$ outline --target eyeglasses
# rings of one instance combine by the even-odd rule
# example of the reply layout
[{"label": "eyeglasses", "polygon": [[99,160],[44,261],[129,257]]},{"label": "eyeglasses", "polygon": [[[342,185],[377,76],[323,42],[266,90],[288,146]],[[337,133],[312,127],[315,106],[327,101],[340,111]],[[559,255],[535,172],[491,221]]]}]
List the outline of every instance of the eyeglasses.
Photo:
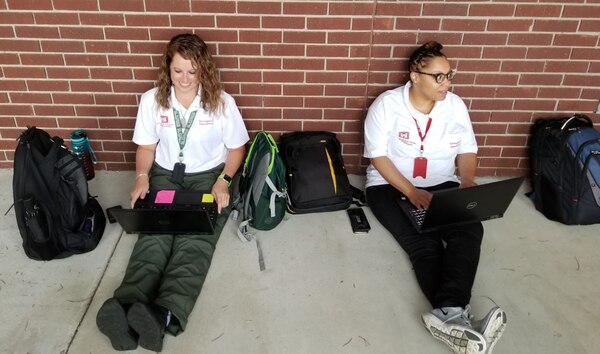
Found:
[{"label": "eyeglasses", "polygon": [[454,78],[456,74],[456,70],[452,69],[451,71],[445,74],[443,73],[435,73],[437,74],[423,72],[414,70],[416,71],[413,71],[420,74],[424,74],[432,77],[435,79],[436,83],[440,84],[444,82],[445,79],[449,81],[450,81]]}]

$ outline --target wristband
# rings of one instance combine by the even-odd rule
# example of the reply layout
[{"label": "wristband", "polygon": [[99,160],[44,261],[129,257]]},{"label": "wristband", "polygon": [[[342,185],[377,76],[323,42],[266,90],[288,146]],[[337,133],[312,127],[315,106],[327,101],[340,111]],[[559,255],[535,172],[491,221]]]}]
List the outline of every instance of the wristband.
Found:
[{"label": "wristband", "polygon": [[231,177],[224,173],[221,173],[218,178],[222,180],[226,183],[228,187],[230,186],[232,181],[232,177]]},{"label": "wristband", "polygon": [[136,178],[137,179],[142,176],[148,176],[148,174],[146,173],[141,173],[137,175]]}]

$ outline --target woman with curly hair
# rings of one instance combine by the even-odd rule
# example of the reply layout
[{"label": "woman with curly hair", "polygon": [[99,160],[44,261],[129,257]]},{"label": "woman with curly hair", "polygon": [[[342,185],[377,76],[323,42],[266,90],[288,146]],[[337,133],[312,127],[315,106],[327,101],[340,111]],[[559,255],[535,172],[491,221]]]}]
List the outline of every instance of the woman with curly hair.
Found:
[{"label": "woman with curly hair", "polygon": [[452,226],[436,231],[419,233],[401,210],[397,202],[399,198],[406,198],[418,209],[427,209],[434,190],[457,187],[462,188],[474,186],[478,149],[467,108],[461,98],[449,91],[455,73],[442,50],[442,44],[431,41],[416,49],[410,57],[408,68],[410,80],[403,86],[382,93],[370,106],[365,123],[365,155],[371,163],[367,170],[366,196],[373,214],[394,237],[408,255],[413,267],[418,284],[434,310],[423,315],[422,320],[432,335],[445,343],[458,353],[490,353],[506,326],[506,314],[498,307],[491,310],[483,320],[471,323],[469,301],[479,261],[483,230],[481,222]]},{"label": "woman with curly hair", "polygon": [[109,338],[115,350],[131,350],[139,346],[157,352],[162,350],[164,332],[176,335],[184,331],[189,317],[206,277],[218,239],[230,212],[230,188],[231,178],[241,166],[249,137],[234,99],[222,89],[217,69],[205,43],[196,34],[180,34],[171,39],[163,53],[157,86],[141,95],[133,139],[138,146],[136,152],[136,176],[131,192],[131,207],[139,198],[144,199],[150,189],[190,190],[209,191],[217,204],[218,216],[214,235],[139,235],[131,255],[122,283],[102,306],[97,315],[97,327]]}]

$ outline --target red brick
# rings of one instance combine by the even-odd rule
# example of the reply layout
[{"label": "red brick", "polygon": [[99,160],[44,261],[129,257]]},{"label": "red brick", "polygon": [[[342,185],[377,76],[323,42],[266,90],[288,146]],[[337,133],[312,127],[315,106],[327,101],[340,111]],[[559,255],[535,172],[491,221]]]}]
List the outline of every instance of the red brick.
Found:
[{"label": "red brick", "polygon": [[346,82],[347,74],[338,72],[337,73],[321,72],[312,72],[306,73],[306,83],[342,83]]},{"label": "red brick", "polygon": [[398,30],[421,31],[435,31],[440,29],[442,18],[428,18],[416,17],[412,18],[408,18],[397,18],[396,20],[395,29]]},{"label": "red brick", "polygon": [[549,47],[537,48],[529,48],[527,52],[527,58],[530,59],[568,59],[571,53],[571,48],[559,48],[553,47],[555,48]]},{"label": "red brick", "polygon": [[346,97],[357,96],[363,97],[365,93],[366,87],[362,85],[349,85],[343,84],[345,85],[325,85],[325,96],[329,97],[336,96],[342,96]]},{"label": "red brick", "polygon": [[266,96],[268,97],[263,97],[262,102],[263,107],[271,107],[275,108],[286,107],[303,107],[304,101],[303,97],[283,96]]},{"label": "red brick", "polygon": [[298,72],[282,71],[280,72],[267,72],[263,73],[264,82],[281,82],[285,83],[296,82],[304,82],[304,72]]},{"label": "red brick", "polygon": [[34,105],[34,111],[36,116],[74,116],[75,114],[73,106],[51,105]]},{"label": "red brick", "polygon": [[507,32],[508,28],[512,32],[517,32],[522,31],[527,32],[535,20],[531,19],[497,19],[490,19],[487,26],[486,31],[492,31]]},{"label": "red brick", "polygon": [[346,1],[344,2],[329,2],[329,15],[336,16],[342,15],[355,16],[373,16],[375,8],[375,3],[363,3],[351,1]]},{"label": "red brick", "polygon": [[[149,35],[147,29],[143,28],[127,27],[127,30],[125,31],[121,28],[105,28],[104,30],[106,39],[108,40],[112,39],[123,40],[149,40]],[[154,47],[160,48],[164,47],[164,44],[152,43],[149,44]],[[130,51],[134,52],[134,46],[132,46]],[[135,45],[135,43],[130,42],[130,46],[131,44]],[[144,43],[145,46],[147,43]]]},{"label": "red brick", "polygon": [[69,104],[73,105],[86,104],[91,104],[95,103],[94,98],[92,94],[68,93],[52,93],[52,99],[54,104]]},{"label": "red brick", "polygon": [[281,95],[282,91],[281,85],[277,84],[266,84],[260,83],[254,84],[246,83],[241,85],[241,94],[248,95]]},{"label": "red brick", "polygon": [[236,16],[221,15],[217,15],[217,26],[219,29],[224,28],[233,28],[237,29],[248,28],[260,28],[260,16],[242,16],[234,15]]},{"label": "red brick", "polygon": [[153,27],[167,27],[171,25],[169,15],[144,14],[125,14],[125,19],[127,26],[131,27],[135,27],[139,26],[144,27],[151,23]]},{"label": "red brick", "polygon": [[298,131],[302,130],[302,120],[263,120],[263,127],[266,131],[273,132],[281,132]]},{"label": "red brick", "polygon": [[464,19],[443,19],[442,22],[442,27],[441,27],[443,31],[465,31],[463,32],[472,31],[485,31],[486,21],[484,20],[471,20],[462,18]]},{"label": "red brick", "polygon": [[263,44],[263,55],[268,56],[304,56],[305,50],[303,45],[287,44]]},{"label": "red brick", "polygon": [[33,115],[33,107],[30,105],[21,105],[12,103],[9,105],[0,105],[1,108],[0,111],[2,115],[6,115],[10,116],[15,115]]},{"label": "red brick", "polygon": [[324,85],[310,85],[304,84],[302,85],[283,85],[283,96],[324,96]]},{"label": "red brick", "polygon": [[35,11],[44,10],[53,10],[52,0],[6,0],[6,5],[7,3],[9,9],[14,10],[37,10]]},{"label": "red brick", "polygon": [[108,55],[109,66],[118,66],[139,67],[151,67],[152,65],[150,58],[144,56],[134,55]]},{"label": "red brick", "polygon": [[127,12],[140,11],[138,12],[144,11],[144,0],[129,0],[125,1],[121,0],[103,0],[99,2],[100,8],[103,11],[114,11]]},{"label": "red brick", "polygon": [[579,19],[586,18],[596,19],[600,18],[600,6],[596,5],[580,6],[582,5],[568,5],[564,6],[560,17],[568,18],[571,17]]},{"label": "red brick", "polygon": [[117,94],[95,94],[94,96],[96,104],[101,105],[129,105],[137,107],[138,104],[137,99],[137,95]]},{"label": "red brick", "polygon": [[306,22],[308,30],[346,30],[350,29],[351,19],[349,18],[341,18],[337,17],[331,18],[321,18],[318,17],[314,18],[307,18]]},{"label": "red brick", "polygon": [[55,52],[63,54],[66,53],[83,53],[85,50],[83,42],[79,41],[57,40],[58,41],[50,40],[48,41],[44,40],[40,41],[42,52]]},{"label": "red brick", "polygon": [[281,69],[281,63],[282,59],[278,58],[258,58],[260,57],[253,58],[249,58],[242,57],[240,60],[240,69]]},{"label": "red brick", "polygon": [[172,23],[176,24],[177,27],[188,28],[215,27],[215,20],[214,16],[210,15],[172,15],[171,18]]},{"label": "red brick", "polygon": [[533,31],[546,32],[558,33],[563,32],[576,32],[580,21],[572,20],[536,20],[533,27]]},{"label": "red brick", "polygon": [[22,54],[21,57],[22,65],[40,65],[55,66],[60,65],[61,67],[64,63],[62,55],[56,54]]},{"label": "red brick", "polygon": [[305,97],[305,107],[310,108],[335,108],[344,107],[344,98],[334,97]]},{"label": "red brick", "polygon": [[103,55],[85,54],[64,54],[65,62],[66,66],[107,66],[108,62],[107,57]]},{"label": "red brick", "polygon": [[242,117],[244,117],[244,122],[248,119],[281,119],[281,108],[256,108],[244,107],[242,110]]},{"label": "red brick", "polygon": [[582,32],[589,32],[593,34],[594,33],[600,32],[600,20],[590,20],[582,19],[580,22],[579,31]]},{"label": "red brick", "polygon": [[30,25],[35,23],[34,19],[34,15],[32,13],[14,12],[2,11],[4,12],[0,12],[0,23],[5,24],[30,24]]},{"label": "red brick", "polygon": [[590,100],[559,100],[557,109],[560,111],[573,112],[591,112],[595,111],[598,105],[598,99]]},{"label": "red brick", "polygon": [[12,80],[2,79],[4,80],[0,80],[0,91],[27,91],[27,85],[25,80]]},{"label": "red brick", "polygon": [[141,93],[146,91],[154,87],[154,82],[150,81],[151,82],[143,82],[139,81],[135,82],[121,82],[117,81],[112,84],[113,88],[113,92],[118,93],[118,92],[125,93]]},{"label": "red brick", "polygon": [[514,110],[541,111],[552,111],[556,109],[556,100],[544,100],[540,99],[534,100],[521,100],[517,99],[514,103]]},{"label": "red brick", "polygon": [[275,28],[278,29],[306,29],[306,20],[304,17],[286,16],[262,16],[262,28],[271,29]]},{"label": "red brick", "polygon": [[255,31],[251,30],[243,30],[245,31],[240,31],[239,38],[241,42],[248,42],[271,43],[281,43],[282,39],[282,31],[275,31],[259,30]]},{"label": "red brick", "polygon": [[82,25],[90,25],[113,26],[121,26],[125,25],[124,17],[120,14],[114,14],[92,13],[81,13],[79,16]]},{"label": "red brick", "polygon": [[41,93],[16,92],[15,92],[9,93],[12,103],[51,103],[51,94]]},{"label": "red brick", "polygon": [[29,91],[57,91],[55,92],[63,91],[67,91],[70,89],[68,81],[46,80],[27,80],[27,84]]},{"label": "red brick", "polygon": [[305,131],[341,131],[342,129],[343,123],[338,121],[311,120],[308,120],[307,118],[303,118],[303,125],[302,129]]},{"label": "red brick", "polygon": [[305,2],[300,1],[296,2],[283,2],[283,14],[309,15],[327,15],[328,3],[327,1],[319,2]]},{"label": "red brick", "polygon": [[473,99],[470,109],[475,110],[513,110],[513,100],[509,99]]},{"label": "red brick", "polygon": [[80,23],[79,15],[76,13],[61,13],[53,12],[51,13],[37,13],[33,14],[35,19],[35,23],[39,25],[40,24],[55,25],[79,25]]},{"label": "red brick", "polygon": [[283,119],[298,120],[303,120],[305,125],[307,120],[321,120],[323,116],[323,112],[321,109],[299,108],[283,109],[282,116]]},{"label": "red brick", "polygon": [[467,16],[469,7],[469,4],[445,3],[447,4],[433,4],[424,2],[423,5],[422,15],[429,16],[447,17],[454,16]]},{"label": "red brick", "polygon": [[218,45],[218,55],[224,55],[247,56],[257,56],[261,54],[261,44],[241,44],[243,43],[235,44],[222,43]]},{"label": "red brick", "polygon": [[471,4],[468,9],[468,16],[479,17],[492,17],[496,16],[507,17],[512,17],[515,11],[515,4]]},{"label": "red brick", "polygon": [[59,38],[60,36],[59,29],[55,27],[31,26],[15,26],[15,32],[17,37],[22,38]]},{"label": "red brick", "polygon": [[283,43],[315,43],[317,44],[324,43],[326,39],[326,34],[321,32],[306,32],[302,31],[294,32],[287,32],[287,31],[283,33]]},{"label": "red brick", "polygon": [[558,33],[554,35],[553,46],[561,46],[572,47],[579,46],[594,47],[597,43],[597,35],[572,34],[560,34]]},{"label": "red brick", "polygon": [[573,60],[586,60],[597,61],[600,56],[600,48],[596,47],[597,48],[573,48],[571,58]]},{"label": "red brick", "polygon": [[553,34],[533,33],[514,33],[509,35],[508,44],[511,45],[537,45],[535,46],[551,45],[553,37]]},{"label": "red brick", "polygon": [[495,58],[520,59],[524,59],[527,53],[527,48],[508,47],[487,47],[483,49],[483,53],[482,57],[486,58]]},{"label": "red brick", "polygon": [[329,32],[327,42],[329,44],[368,44],[370,37],[370,32]]},{"label": "red brick", "polygon": [[[549,61],[546,65],[545,72],[550,72],[565,73],[569,72],[578,73],[584,73],[588,71],[589,63],[580,61]],[[594,72],[592,69],[590,72]]]},{"label": "red brick", "polygon": [[581,88],[561,87],[540,87],[538,97],[543,98],[554,98],[558,97],[565,98],[579,98],[582,92]]},{"label": "red brick", "polygon": [[312,45],[308,44],[306,51],[306,55],[310,57],[347,57],[349,54],[349,46],[333,45]]},{"label": "red brick", "polygon": [[554,85],[560,85],[562,81],[562,75],[554,74],[521,74],[519,82],[520,85],[540,85],[538,86],[547,85],[547,86]]},{"label": "red brick", "polygon": [[421,11],[422,7],[421,3],[417,2],[404,2],[390,3],[380,2],[382,3],[377,3],[376,16],[382,16],[405,17],[417,17],[421,15]]},{"label": "red brick", "polygon": [[213,0],[209,1],[191,1],[192,7],[191,9],[193,13],[235,13],[236,9],[236,3],[232,1],[216,1]]},{"label": "red brick", "polygon": [[190,2],[187,0],[145,0],[146,7],[146,11],[151,12],[161,12],[165,13],[178,12],[190,12]]},{"label": "red brick", "polygon": [[471,33],[465,33],[464,38],[464,45],[503,45],[506,43],[508,36],[507,34],[487,33],[481,33],[477,34]]},{"label": "red brick", "polygon": [[104,39],[104,31],[100,28],[95,28],[78,26],[76,27],[60,27],[61,38],[89,39]]},{"label": "red brick", "polygon": [[503,62],[501,70],[505,72],[520,72],[524,73],[529,72],[543,72],[544,66],[544,61],[537,61],[530,60],[526,61],[505,61]]},{"label": "red brick", "polygon": [[71,81],[71,91],[76,92],[112,92],[112,86],[110,82],[96,81]]},{"label": "red brick", "polygon": [[283,58],[283,69],[290,70],[321,70],[325,69],[325,59],[299,59]]},{"label": "red brick", "polygon": [[253,1],[243,1],[237,3],[237,13],[260,14],[281,14],[282,10],[282,6],[280,2],[268,1],[255,2]]}]

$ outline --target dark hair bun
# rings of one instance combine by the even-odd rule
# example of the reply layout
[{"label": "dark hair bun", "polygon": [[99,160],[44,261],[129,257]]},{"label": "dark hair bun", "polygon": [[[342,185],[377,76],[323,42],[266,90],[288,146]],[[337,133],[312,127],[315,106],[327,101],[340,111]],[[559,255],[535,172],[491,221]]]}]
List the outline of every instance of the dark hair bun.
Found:
[{"label": "dark hair bun", "polygon": [[433,52],[439,52],[443,49],[443,45],[435,41],[430,41],[424,44],[423,43],[422,49]]}]

